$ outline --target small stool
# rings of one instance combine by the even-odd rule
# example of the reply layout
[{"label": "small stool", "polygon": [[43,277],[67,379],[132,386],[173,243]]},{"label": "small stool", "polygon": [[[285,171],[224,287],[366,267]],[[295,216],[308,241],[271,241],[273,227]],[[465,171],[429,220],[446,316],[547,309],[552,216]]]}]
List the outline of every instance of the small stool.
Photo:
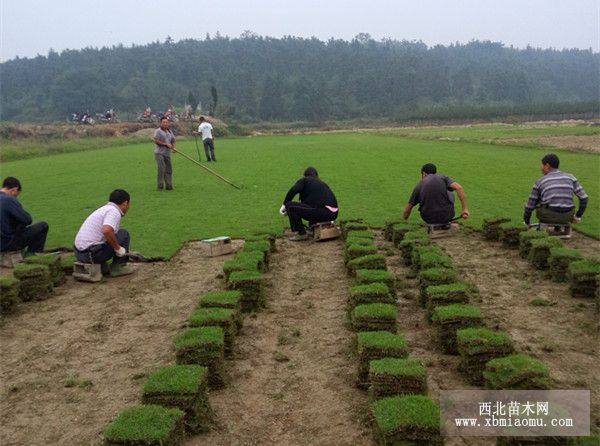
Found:
[{"label": "small stool", "polygon": [[229,254],[233,252],[233,246],[231,242],[231,238],[227,236],[222,236],[209,239],[205,239],[201,241],[201,242],[206,249],[207,255],[211,257],[219,256]]},{"label": "small stool", "polygon": [[2,252],[0,256],[0,266],[7,268],[12,268],[18,263],[22,261],[23,259],[21,251],[9,251],[5,252]]},{"label": "small stool", "polygon": [[342,235],[340,229],[336,226],[334,222],[330,221],[331,222],[327,222],[317,223],[312,226],[314,233],[314,241],[322,241],[334,239],[338,238]]},{"label": "small stool", "polygon": [[455,223],[449,223],[445,224],[427,224],[427,231],[431,239],[446,237],[454,234],[459,229],[459,225]]},{"label": "small stool", "polygon": [[571,238],[571,224],[559,224],[543,223],[539,223],[538,226],[539,230],[543,230],[547,232],[550,236],[555,236],[562,239],[567,239]]},{"label": "small stool", "polygon": [[73,278],[76,280],[86,282],[97,282],[101,281],[103,276],[101,269],[101,264],[93,264],[89,263],[75,262],[73,266]]}]

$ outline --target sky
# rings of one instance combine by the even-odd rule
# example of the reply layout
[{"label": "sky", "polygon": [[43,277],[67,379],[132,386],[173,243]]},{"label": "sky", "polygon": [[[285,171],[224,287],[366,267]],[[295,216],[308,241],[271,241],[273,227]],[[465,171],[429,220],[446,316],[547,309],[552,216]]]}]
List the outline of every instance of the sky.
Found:
[{"label": "sky", "polygon": [[374,38],[420,40],[429,45],[468,41],[474,39],[498,41],[521,48],[528,45],[545,48],[577,48],[599,50],[600,0],[315,0],[162,0],[95,0],[91,1],[43,0],[0,0],[0,59],[4,61],[16,57],[34,57],[39,54],[46,55],[51,48],[56,51],[123,44],[142,44],[171,37],[175,40],[186,38],[204,38],[207,32],[237,37],[247,29],[261,35],[277,37],[288,35],[307,37],[352,39],[357,33],[369,33]]}]

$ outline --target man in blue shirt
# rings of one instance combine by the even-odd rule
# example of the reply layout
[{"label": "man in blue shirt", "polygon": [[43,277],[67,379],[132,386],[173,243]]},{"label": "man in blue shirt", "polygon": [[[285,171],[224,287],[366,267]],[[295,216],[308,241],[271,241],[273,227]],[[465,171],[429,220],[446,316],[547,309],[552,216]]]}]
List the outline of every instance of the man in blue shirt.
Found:
[{"label": "man in blue shirt", "polygon": [[29,254],[43,251],[49,227],[47,223],[43,221],[32,224],[32,219],[29,213],[26,212],[17,198],[21,191],[21,185],[18,179],[12,177],[8,177],[4,179],[0,193],[0,251],[4,252],[9,251],[19,251],[26,248]]}]

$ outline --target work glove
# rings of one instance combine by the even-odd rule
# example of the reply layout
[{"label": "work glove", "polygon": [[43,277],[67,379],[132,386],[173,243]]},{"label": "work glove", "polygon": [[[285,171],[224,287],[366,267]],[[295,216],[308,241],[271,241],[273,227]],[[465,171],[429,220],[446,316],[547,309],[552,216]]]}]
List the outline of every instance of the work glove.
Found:
[{"label": "work glove", "polygon": [[282,205],[279,211],[279,212],[282,216],[286,214],[286,209],[285,205]]},{"label": "work glove", "polygon": [[125,248],[122,246],[117,250],[116,249],[115,253],[117,257],[121,257],[125,256],[127,252]]},{"label": "work glove", "polygon": [[581,222],[582,218],[580,217],[574,216],[572,220],[572,223],[576,224],[580,222]]}]

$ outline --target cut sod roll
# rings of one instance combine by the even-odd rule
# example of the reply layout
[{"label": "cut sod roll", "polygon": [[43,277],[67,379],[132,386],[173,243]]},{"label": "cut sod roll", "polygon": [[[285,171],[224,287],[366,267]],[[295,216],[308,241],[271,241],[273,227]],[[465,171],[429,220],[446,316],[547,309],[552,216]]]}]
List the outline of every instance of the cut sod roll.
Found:
[{"label": "cut sod roll", "polygon": [[413,358],[398,358],[387,357],[370,361],[369,370],[369,394],[372,399],[376,399],[387,396],[411,394],[424,394],[426,390],[427,373],[421,362]]},{"label": "cut sod roll", "polygon": [[471,305],[459,304],[443,305],[433,308],[431,320],[437,329],[439,343],[444,352],[450,354],[457,354],[456,341],[456,336],[457,330],[463,328],[481,326],[483,322],[483,317],[479,308]]},{"label": "cut sod roll", "polygon": [[461,357],[460,369],[471,383],[475,384],[479,384],[483,383],[483,372],[485,368],[485,364],[491,359],[508,355],[513,352],[513,344],[509,334],[503,331],[492,330],[482,327],[472,327],[457,330],[456,336],[457,350]]},{"label": "cut sod roll", "polygon": [[373,360],[385,358],[405,358],[408,354],[408,348],[404,336],[384,331],[369,331],[365,332],[359,332],[356,339],[358,362],[358,371],[357,384],[361,387],[367,387],[369,383],[368,379],[370,363]]},{"label": "cut sod roll", "polygon": [[208,380],[211,387],[219,387],[224,384],[225,380],[223,364],[224,358],[224,333],[222,328],[218,326],[205,326],[207,327],[191,328],[187,329],[176,335],[173,339],[173,344],[176,355],[176,360],[178,364],[194,364],[204,366],[208,368]]}]

